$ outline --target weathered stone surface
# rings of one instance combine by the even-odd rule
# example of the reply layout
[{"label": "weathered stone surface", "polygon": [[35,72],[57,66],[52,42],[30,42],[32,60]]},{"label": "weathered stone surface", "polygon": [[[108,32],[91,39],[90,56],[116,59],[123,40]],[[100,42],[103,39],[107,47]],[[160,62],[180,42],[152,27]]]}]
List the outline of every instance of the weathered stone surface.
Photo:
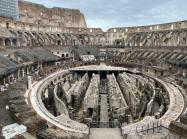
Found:
[{"label": "weathered stone surface", "polygon": [[187,116],[186,115],[182,115],[180,118],[180,122],[187,125]]},{"label": "weathered stone surface", "polygon": [[170,128],[171,130],[182,136],[183,136],[187,137],[187,133],[186,135],[187,131],[187,125],[177,122],[173,121],[172,123],[171,121]]},{"label": "weathered stone surface", "polygon": [[52,128],[49,128],[47,129],[42,132],[38,134],[38,138],[42,137],[46,139],[58,139],[56,138],[61,139],[86,139],[86,135],[85,137],[79,134],[70,134],[67,132],[60,130]]},{"label": "weathered stone surface", "polygon": [[109,100],[111,107],[112,110],[110,111],[114,111],[114,114],[116,118],[120,116],[124,117],[123,116],[127,113],[126,112],[129,108],[127,103],[126,102],[125,98],[124,98],[118,83],[117,82],[117,81],[114,74],[110,75],[107,75],[108,85],[109,96]]},{"label": "weathered stone surface", "polygon": [[57,26],[76,27],[85,27],[87,26],[86,23],[84,16],[79,10],[73,9],[68,9],[53,7],[55,8],[47,8],[42,5],[37,4],[20,0],[19,3],[19,9],[20,17],[20,21],[30,23],[34,23],[48,25]]},{"label": "weathered stone surface", "polygon": [[90,108],[94,108],[93,109],[98,107],[99,91],[100,78],[99,75],[97,75],[93,74],[93,76],[90,82],[90,84],[87,90],[86,94],[84,98],[84,110],[87,111],[89,107]]}]

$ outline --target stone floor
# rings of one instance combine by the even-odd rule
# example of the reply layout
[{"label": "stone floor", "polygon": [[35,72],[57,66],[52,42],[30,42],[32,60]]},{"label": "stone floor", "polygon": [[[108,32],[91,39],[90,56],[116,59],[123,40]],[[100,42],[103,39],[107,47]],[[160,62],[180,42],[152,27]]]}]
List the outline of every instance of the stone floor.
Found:
[{"label": "stone floor", "polygon": [[[108,95],[107,88],[107,84],[106,80],[101,80],[100,93],[100,128],[108,128],[109,126],[108,121],[109,123],[109,115],[108,108],[109,110]],[[108,124],[105,124],[106,123]]]},{"label": "stone floor", "polygon": [[120,133],[120,130],[117,128],[91,128],[90,132],[90,136],[89,139],[122,139],[122,137]]},{"label": "stone floor", "polygon": [[109,105],[107,101],[108,97],[108,95],[106,94],[102,94],[100,95],[101,97],[100,107],[101,105],[100,109],[101,107],[100,112],[100,122],[109,122],[109,115],[108,117],[109,113],[108,115],[108,109]]}]

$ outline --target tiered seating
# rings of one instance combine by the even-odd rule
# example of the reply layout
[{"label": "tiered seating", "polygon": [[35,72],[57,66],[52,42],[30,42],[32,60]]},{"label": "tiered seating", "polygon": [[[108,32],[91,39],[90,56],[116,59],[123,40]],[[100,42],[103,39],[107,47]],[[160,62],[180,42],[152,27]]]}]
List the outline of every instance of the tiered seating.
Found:
[{"label": "tiered seating", "polygon": [[183,65],[181,64],[185,64],[187,59],[187,53],[183,52],[164,51],[145,50],[134,50],[133,52],[129,54],[127,59],[124,60],[127,62],[139,60],[137,61],[143,61],[148,63],[149,61],[153,60],[157,62],[155,66],[159,65],[160,63],[158,62],[162,61],[168,63],[178,64],[176,63]]}]

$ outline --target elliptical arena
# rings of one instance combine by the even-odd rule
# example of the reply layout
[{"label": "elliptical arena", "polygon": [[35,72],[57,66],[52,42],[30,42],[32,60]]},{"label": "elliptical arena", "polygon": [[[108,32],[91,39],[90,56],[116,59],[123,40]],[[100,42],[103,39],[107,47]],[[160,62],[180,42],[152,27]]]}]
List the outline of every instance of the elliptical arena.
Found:
[{"label": "elliptical arena", "polygon": [[26,131],[20,134],[16,134],[13,138],[24,139],[54,139],[58,138],[67,139],[161,139],[183,139],[187,138],[187,111],[186,107],[187,95],[187,21],[183,21],[164,24],[134,27],[113,28],[105,32],[98,28],[87,28],[85,19],[83,14],[78,10],[55,8],[50,9],[40,5],[23,1],[19,1],[20,21],[15,21],[11,19],[2,17],[0,21],[0,109],[1,137],[9,138],[4,135],[10,125],[24,126]]}]

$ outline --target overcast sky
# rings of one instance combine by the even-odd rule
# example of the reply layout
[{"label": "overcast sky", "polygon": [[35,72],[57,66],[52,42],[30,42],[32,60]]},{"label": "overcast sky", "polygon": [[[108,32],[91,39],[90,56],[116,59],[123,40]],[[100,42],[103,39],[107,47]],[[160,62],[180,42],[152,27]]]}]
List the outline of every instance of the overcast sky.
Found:
[{"label": "overcast sky", "polygon": [[187,20],[187,0],[28,0],[26,1],[31,1],[37,3],[43,4],[48,7],[57,7],[68,8],[79,9],[85,16],[88,27],[92,27],[103,28],[103,30],[106,30],[113,27],[125,27],[132,26],[147,25],[161,23],[165,23],[174,21]]}]

